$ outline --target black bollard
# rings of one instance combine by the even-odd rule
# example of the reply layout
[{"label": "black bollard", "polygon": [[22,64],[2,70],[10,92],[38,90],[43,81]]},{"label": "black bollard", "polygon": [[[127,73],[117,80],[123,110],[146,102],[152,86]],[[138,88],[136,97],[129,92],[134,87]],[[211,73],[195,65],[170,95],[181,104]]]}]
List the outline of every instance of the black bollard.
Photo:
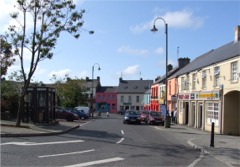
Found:
[{"label": "black bollard", "polygon": [[211,136],[210,143],[210,147],[214,147],[214,122],[212,122],[211,131]]}]

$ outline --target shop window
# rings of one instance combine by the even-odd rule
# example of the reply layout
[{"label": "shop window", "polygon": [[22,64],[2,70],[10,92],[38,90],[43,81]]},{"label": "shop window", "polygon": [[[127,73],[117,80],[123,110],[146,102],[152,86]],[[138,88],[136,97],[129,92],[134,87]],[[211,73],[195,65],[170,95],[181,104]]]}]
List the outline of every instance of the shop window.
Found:
[{"label": "shop window", "polygon": [[218,119],[219,115],[219,103],[207,103],[207,124],[208,124],[210,125],[213,121],[217,127],[218,126],[219,118]]}]

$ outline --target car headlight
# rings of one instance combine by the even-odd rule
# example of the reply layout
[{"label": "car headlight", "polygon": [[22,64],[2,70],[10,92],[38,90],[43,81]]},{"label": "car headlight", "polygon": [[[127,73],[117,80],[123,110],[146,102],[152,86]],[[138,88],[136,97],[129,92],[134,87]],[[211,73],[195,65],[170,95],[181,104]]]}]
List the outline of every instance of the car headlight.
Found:
[{"label": "car headlight", "polygon": [[125,120],[130,119],[128,117],[124,117]]}]

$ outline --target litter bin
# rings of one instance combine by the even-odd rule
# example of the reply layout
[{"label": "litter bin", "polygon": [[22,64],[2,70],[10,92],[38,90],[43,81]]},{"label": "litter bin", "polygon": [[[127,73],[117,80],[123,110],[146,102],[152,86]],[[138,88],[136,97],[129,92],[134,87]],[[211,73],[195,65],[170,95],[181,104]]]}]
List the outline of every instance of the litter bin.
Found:
[{"label": "litter bin", "polygon": [[164,123],[165,127],[166,128],[170,128],[171,122],[171,116],[167,116]]}]

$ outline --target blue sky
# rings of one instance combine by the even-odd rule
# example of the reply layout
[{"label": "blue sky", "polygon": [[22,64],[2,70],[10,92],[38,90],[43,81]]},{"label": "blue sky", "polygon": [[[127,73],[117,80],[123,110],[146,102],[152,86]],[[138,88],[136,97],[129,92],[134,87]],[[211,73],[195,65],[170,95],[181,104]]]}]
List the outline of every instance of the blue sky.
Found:
[{"label": "blue sky", "polygon": [[[168,24],[168,62],[174,66],[177,66],[177,57],[187,57],[192,60],[208,51],[219,47],[234,40],[234,28],[240,24],[240,1],[162,1],[158,0],[152,1],[143,0],[139,1],[135,0],[130,1],[96,0],[90,0],[88,1],[76,1],[78,9],[85,9],[84,22],[83,28],[96,31],[93,35],[89,35],[84,29],[79,39],[75,39],[67,33],[62,33],[58,41],[53,59],[44,61],[40,63],[33,79],[36,81],[42,81],[45,83],[51,83],[51,76],[54,74],[61,78],[66,74],[73,78],[92,78],[92,67],[94,64],[94,78],[100,76],[102,86],[118,86],[119,77],[129,80],[136,80],[140,78],[154,80],[157,76],[161,76],[165,74],[165,39],[166,41],[164,22],[159,20],[155,23],[159,31],[154,33],[150,31],[152,27],[154,19],[161,16]],[[0,24],[3,28],[8,22],[6,12],[6,6],[10,0],[4,0],[0,2],[0,6],[5,6],[5,14],[0,16]],[[19,68],[17,63],[9,69],[9,73]],[[100,64],[101,71],[97,71],[98,65],[94,63]],[[179,54],[177,52],[179,46]]]}]

